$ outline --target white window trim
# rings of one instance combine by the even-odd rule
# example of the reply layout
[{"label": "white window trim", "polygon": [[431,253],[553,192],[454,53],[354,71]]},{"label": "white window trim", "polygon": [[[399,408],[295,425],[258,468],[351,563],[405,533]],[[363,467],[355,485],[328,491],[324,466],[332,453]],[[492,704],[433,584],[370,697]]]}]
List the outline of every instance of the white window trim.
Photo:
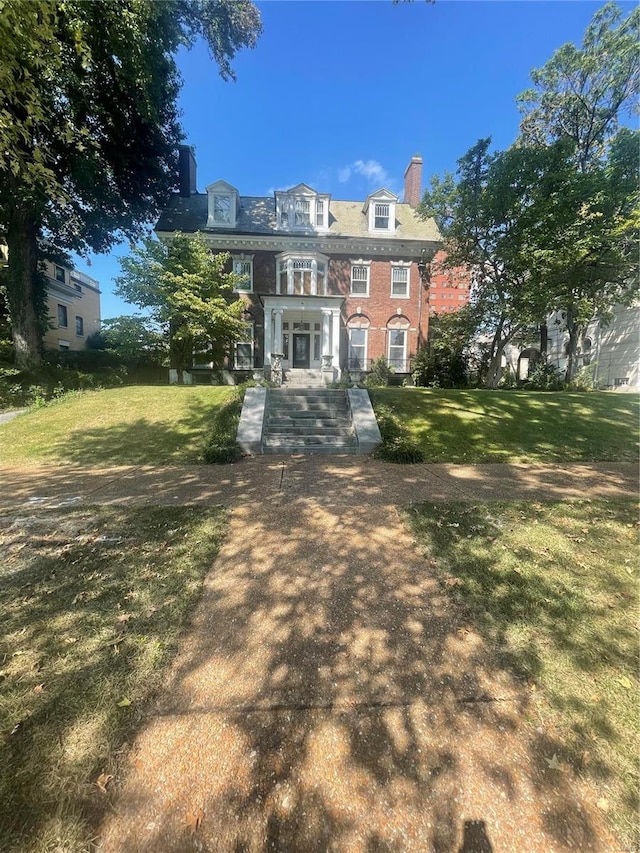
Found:
[{"label": "white window trim", "polygon": [[[329,257],[316,252],[287,252],[276,256],[276,295],[304,295],[294,293],[294,275],[293,262],[301,260],[311,260],[311,293],[307,295],[324,296],[328,295],[329,289],[328,285],[329,267]],[[325,267],[324,286],[324,292],[318,293],[318,286],[317,271],[318,263],[323,263]],[[287,280],[287,284],[286,293],[283,293],[280,287],[281,264],[286,264]]]},{"label": "white window trim", "polygon": [[[254,329],[253,324],[248,324],[247,331],[248,338],[235,341],[233,347],[233,364],[235,370],[251,370],[253,369],[255,354],[255,348]],[[251,365],[249,368],[245,367],[240,367],[238,363],[238,345],[244,345],[249,344],[251,348]]]},{"label": "white window trim", "polygon": [[351,335],[353,331],[364,332],[364,357],[363,355],[364,364],[362,368],[354,368],[349,365],[349,369],[355,370],[360,369],[366,370],[368,363],[368,336],[369,328],[360,326],[356,327],[348,327],[348,349],[347,354],[348,362],[350,362],[351,344]]},{"label": "white window trim", "polygon": [[[297,193],[277,193],[276,198],[276,216],[278,229],[293,232],[307,233],[317,231],[324,232],[328,230],[329,224],[329,210],[330,196],[326,194]],[[295,217],[296,205],[299,202],[309,203],[309,223],[301,224],[296,224]],[[318,225],[318,203],[323,204],[323,223]],[[287,213],[287,224],[282,222],[282,213]]]},{"label": "white window trim", "polygon": [[[388,327],[387,332],[387,358],[389,365],[394,366],[394,361],[397,359],[392,359],[391,352],[391,332],[403,332],[404,338],[402,361],[405,368],[407,367],[407,356],[408,334],[409,329],[405,328],[392,327]],[[404,370],[399,372],[405,372]]]},{"label": "white window trim", "polygon": [[[368,228],[369,232],[382,235],[394,234],[396,231],[396,207],[398,200],[396,196],[385,190],[368,197],[364,210],[368,217]],[[388,228],[382,228],[376,227],[375,220],[376,205],[387,205],[389,209]]]},{"label": "white window trim", "polygon": [[[370,280],[371,276],[370,272],[371,264],[371,260],[357,259],[359,260],[351,260],[350,287],[350,296],[365,298],[370,297]],[[353,271],[354,267],[365,267],[367,271],[366,286],[366,290],[365,294],[354,292],[353,287]]]},{"label": "white window trim", "polygon": [[[390,297],[393,299],[410,299],[411,286],[411,262],[403,262],[399,261],[390,263],[391,272],[390,283]],[[393,269],[407,269],[406,295],[393,294],[393,286],[394,282],[393,277]]]},{"label": "white window trim", "polygon": [[234,293],[254,293],[254,280],[253,276],[254,272],[254,266],[253,262],[254,258],[253,254],[249,255],[241,254],[232,256],[232,267],[234,274],[240,274],[236,272],[236,265],[247,263],[250,265],[249,280],[249,289],[236,286],[234,288]]},{"label": "white window trim", "polygon": [[[239,199],[237,190],[225,181],[218,181],[206,188],[208,199],[208,207],[207,228],[224,229],[232,229],[236,227],[239,205]],[[217,198],[225,198],[229,199],[229,222],[223,222],[215,219],[215,202]]]}]

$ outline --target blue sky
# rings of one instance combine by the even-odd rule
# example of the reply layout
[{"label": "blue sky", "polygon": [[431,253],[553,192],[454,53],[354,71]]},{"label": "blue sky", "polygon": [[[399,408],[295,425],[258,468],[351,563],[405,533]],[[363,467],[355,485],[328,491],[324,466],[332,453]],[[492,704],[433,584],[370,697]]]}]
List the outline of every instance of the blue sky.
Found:
[{"label": "blue sky", "polygon": [[[184,83],[180,99],[186,142],[196,147],[199,191],[219,178],[236,186],[242,195],[263,195],[304,182],[339,199],[364,199],[369,192],[384,185],[402,195],[403,173],[412,155],[419,152],[424,160],[424,184],[432,174],[455,169],[456,161],[479,137],[492,136],[496,148],[509,147],[517,134],[519,118],[514,97],[530,85],[530,70],[545,63],[557,48],[569,40],[580,45],[583,33],[600,2],[549,0],[506,2],[438,0],[435,4],[419,1],[394,5],[390,1],[272,0],[258,4],[265,29],[255,49],[241,52],[234,64],[238,81],[223,83],[203,43],[178,57]],[[103,319],[136,311],[113,295],[113,279],[121,271],[116,257],[126,254],[127,246],[120,246],[107,256],[96,256],[76,264],[101,282]],[[632,3],[620,3],[627,15]]]}]

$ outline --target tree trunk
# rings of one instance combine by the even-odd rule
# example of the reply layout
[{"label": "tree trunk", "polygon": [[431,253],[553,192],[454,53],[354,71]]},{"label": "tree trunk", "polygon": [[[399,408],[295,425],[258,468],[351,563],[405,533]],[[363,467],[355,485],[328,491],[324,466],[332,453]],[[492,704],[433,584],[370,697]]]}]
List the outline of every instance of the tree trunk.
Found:
[{"label": "tree trunk", "polygon": [[40,306],[45,302],[45,284],[41,282],[38,267],[38,228],[34,217],[29,210],[17,206],[13,211],[9,221],[6,234],[8,251],[8,267],[7,298],[16,363],[19,368],[26,369],[37,367],[41,362]]},{"label": "tree trunk", "polygon": [[504,350],[504,346],[500,345],[495,353],[491,358],[489,365],[486,382],[486,387],[491,390],[495,390],[498,386],[503,373],[502,358]]}]

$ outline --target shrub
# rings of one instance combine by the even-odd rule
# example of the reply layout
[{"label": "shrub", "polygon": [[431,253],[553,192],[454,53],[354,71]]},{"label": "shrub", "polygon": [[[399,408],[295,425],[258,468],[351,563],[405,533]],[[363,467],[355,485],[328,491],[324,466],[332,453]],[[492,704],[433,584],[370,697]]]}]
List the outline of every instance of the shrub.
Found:
[{"label": "shrub", "polygon": [[363,383],[366,387],[386,387],[389,383],[391,377],[393,373],[393,369],[389,366],[385,357],[381,355],[379,358],[372,360],[369,371]]},{"label": "shrub", "polygon": [[375,414],[382,438],[382,442],[373,453],[374,457],[386,462],[401,464],[415,464],[423,462],[424,458],[421,449],[411,441],[394,411],[388,406],[373,402]]},{"label": "shrub", "polygon": [[566,390],[575,391],[583,391],[588,392],[598,390],[598,384],[595,379],[595,370],[596,366],[595,362],[587,366],[584,366],[578,370],[571,381],[565,385]]},{"label": "shrub", "polygon": [[549,362],[540,361],[535,367],[524,382],[522,387],[530,390],[549,391],[558,391],[563,389],[564,385],[562,372],[555,366]]},{"label": "shrub", "polygon": [[243,455],[243,451],[236,442],[237,430],[241,412],[244,394],[244,388],[238,387],[234,396],[217,411],[214,417],[211,431],[206,441],[203,451],[203,461],[208,464],[228,464],[238,461]]}]

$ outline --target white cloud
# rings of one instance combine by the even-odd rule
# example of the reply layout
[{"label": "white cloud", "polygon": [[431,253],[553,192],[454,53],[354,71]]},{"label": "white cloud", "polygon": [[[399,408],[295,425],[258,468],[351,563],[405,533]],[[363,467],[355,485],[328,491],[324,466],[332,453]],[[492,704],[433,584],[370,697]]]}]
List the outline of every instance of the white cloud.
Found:
[{"label": "white cloud", "polygon": [[388,180],[388,173],[379,162],[372,160],[365,161],[361,160],[357,160],[353,165],[354,171],[364,176],[370,183],[383,184]]},{"label": "white cloud", "polygon": [[348,181],[351,175],[351,166],[347,166],[341,169],[340,168],[338,175],[338,179],[340,183],[344,183]]}]

